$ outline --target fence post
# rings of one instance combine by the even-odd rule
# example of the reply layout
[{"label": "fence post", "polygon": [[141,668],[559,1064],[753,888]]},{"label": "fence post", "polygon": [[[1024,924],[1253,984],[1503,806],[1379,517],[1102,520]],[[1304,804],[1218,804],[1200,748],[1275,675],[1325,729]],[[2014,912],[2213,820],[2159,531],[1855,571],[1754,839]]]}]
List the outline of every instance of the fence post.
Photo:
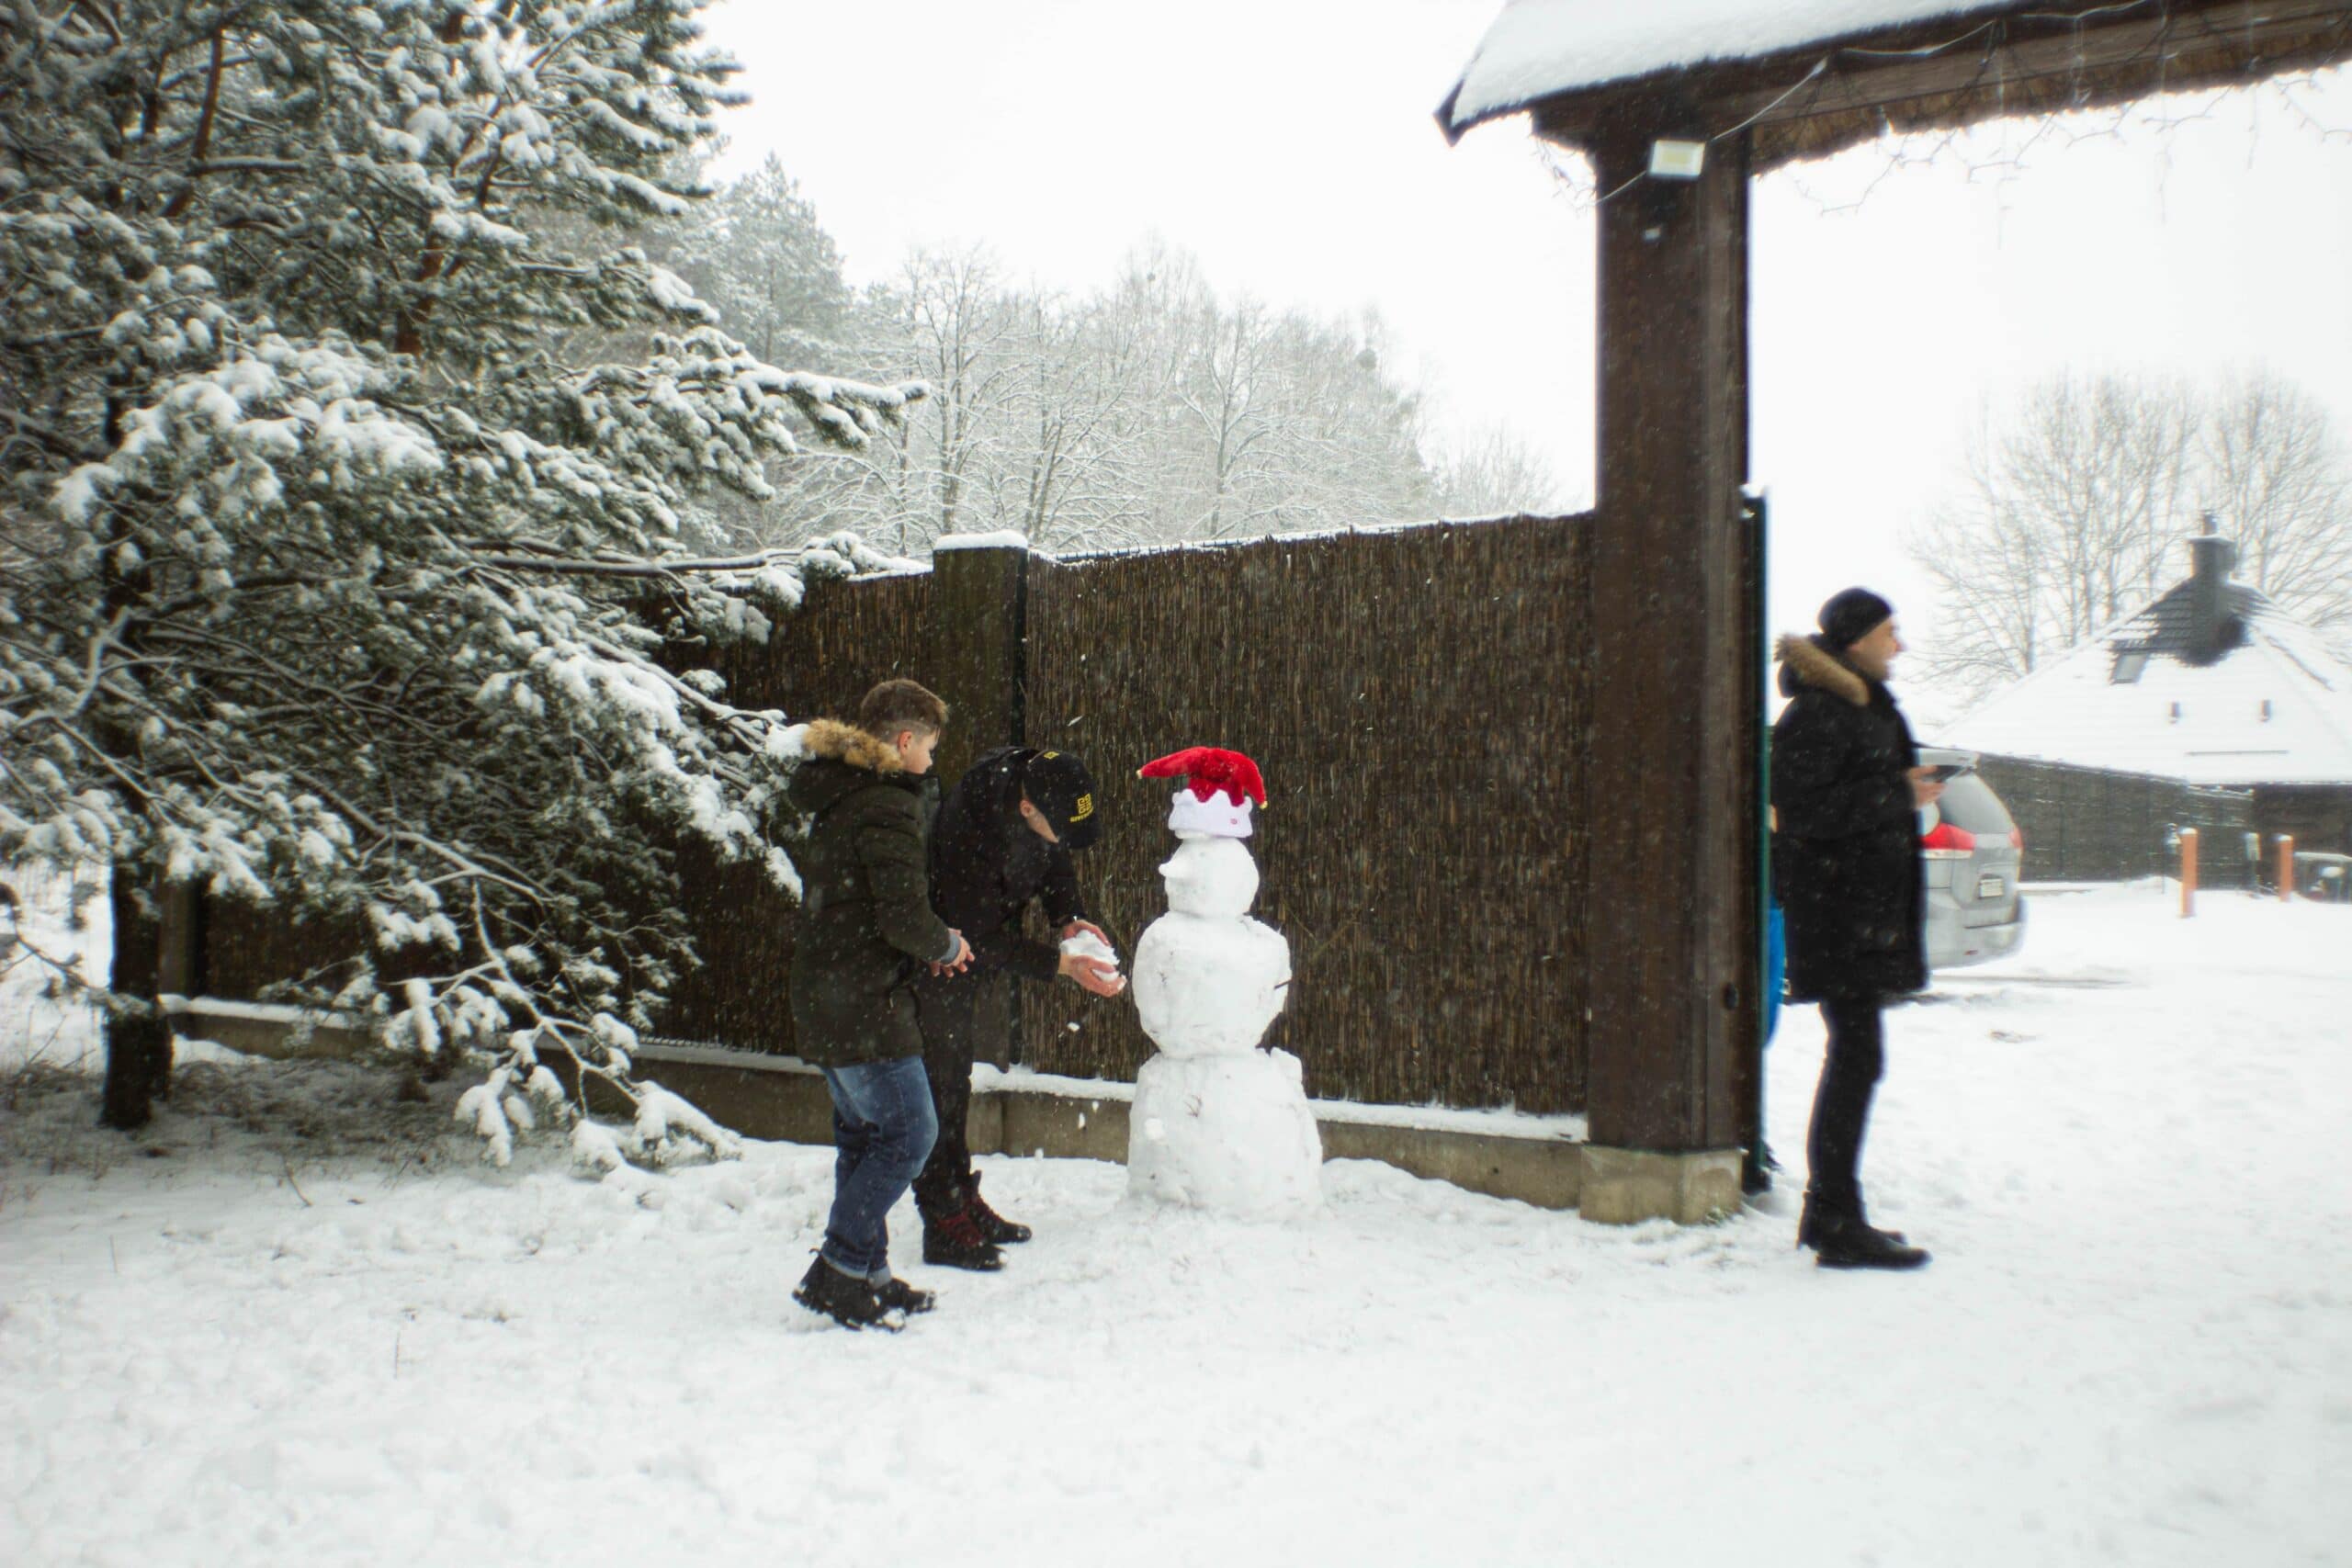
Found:
[{"label": "fence post", "polygon": [[159,993],[193,998],[204,993],[203,930],[207,910],[205,895],[196,881],[185,879],[160,883],[158,890],[161,952],[158,982]]},{"label": "fence post", "polygon": [[2195,828],[2187,828],[2179,832],[2179,852],[2181,896],[2180,916],[2185,919],[2193,917],[2198,880],[2198,861],[2199,833]]},{"label": "fence post", "polygon": [[[1010,533],[943,537],[934,545],[930,678],[953,712],[936,751],[933,769],[943,790],[952,787],[981,753],[1001,746],[1023,744],[1025,739],[1026,588],[1029,554],[1025,540]],[[976,1056],[1004,1067],[1017,1059],[1021,1026],[1019,988],[1005,976],[986,978],[976,1021]]]},{"label": "fence post", "polygon": [[2281,902],[2291,901],[2294,881],[2292,865],[2294,839],[2292,835],[2283,834],[2278,836],[2277,842],[2278,887]]},{"label": "fence post", "polygon": [[943,787],[951,786],[982,751],[1023,741],[1025,595],[1028,551],[1016,535],[944,536],[935,545],[933,592],[933,640],[930,678],[954,712],[933,764]]}]

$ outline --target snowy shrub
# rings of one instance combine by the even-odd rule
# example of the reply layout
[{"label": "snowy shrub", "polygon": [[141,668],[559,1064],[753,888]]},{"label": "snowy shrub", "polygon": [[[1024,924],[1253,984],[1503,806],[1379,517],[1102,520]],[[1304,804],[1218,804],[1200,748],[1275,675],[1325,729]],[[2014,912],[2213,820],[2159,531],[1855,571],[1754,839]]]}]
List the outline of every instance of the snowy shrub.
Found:
[{"label": "snowy shrub", "polygon": [[[857,448],[899,420],[921,386],[870,386],[765,365],[721,331],[684,283],[614,236],[617,225],[684,212],[697,195],[670,175],[709,141],[732,66],[700,40],[699,0],[251,0],[106,6],[22,0],[0,27],[0,107],[16,149],[0,174],[0,862],[110,861],[125,895],[176,880],[362,933],[294,999],[370,1013],[401,1049],[488,1059],[464,1113],[499,1159],[532,1123],[551,1052],[636,1104],[639,1145],[711,1138],[630,1070],[629,1046],[692,954],[674,895],[673,845],[691,838],[797,881],[762,829],[792,751],[780,714],[742,709],[663,656],[667,641],[763,637],[812,575],[864,569],[880,558],[847,536],[797,552],[724,556],[694,533],[696,494],[771,496],[762,465],[817,442]],[[134,1000],[153,990],[155,927],[149,920],[122,928],[116,989]]]},{"label": "snowy shrub", "polygon": [[594,1122],[583,1118],[574,1124],[572,1134],[572,1150],[576,1161],[585,1168],[607,1172],[622,1168],[627,1162],[617,1139],[609,1129]]},{"label": "snowy shrub", "polygon": [[718,1158],[737,1158],[741,1152],[740,1139],[710,1120],[689,1102],[654,1083],[639,1083],[636,1121],[620,1146],[640,1163],[658,1165],[674,1160],[683,1151],[698,1150]]}]

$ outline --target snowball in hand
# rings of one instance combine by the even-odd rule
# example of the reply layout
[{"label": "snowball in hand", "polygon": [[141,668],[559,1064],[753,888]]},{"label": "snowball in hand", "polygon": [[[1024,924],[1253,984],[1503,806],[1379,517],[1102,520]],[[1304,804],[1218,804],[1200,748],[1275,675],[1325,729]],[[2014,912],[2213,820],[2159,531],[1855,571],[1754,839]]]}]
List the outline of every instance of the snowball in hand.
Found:
[{"label": "snowball in hand", "polygon": [[1090,931],[1081,930],[1060,942],[1060,951],[1066,954],[1099,961],[1115,970],[1119,964],[1119,955],[1111,945]]}]

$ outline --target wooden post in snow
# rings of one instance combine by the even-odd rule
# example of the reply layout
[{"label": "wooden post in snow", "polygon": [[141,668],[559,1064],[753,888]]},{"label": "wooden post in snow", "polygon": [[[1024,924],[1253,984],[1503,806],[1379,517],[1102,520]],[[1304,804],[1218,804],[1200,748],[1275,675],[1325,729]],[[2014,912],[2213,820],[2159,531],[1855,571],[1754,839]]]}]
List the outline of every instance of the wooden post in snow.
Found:
[{"label": "wooden post in snow", "polygon": [[1748,144],[1739,133],[1709,141],[1697,178],[1657,178],[1646,174],[1654,138],[1686,136],[1711,118],[1664,97],[1635,105],[1589,148],[1605,197],[1599,209],[1599,499],[1592,568],[1593,701],[1588,803],[1594,918],[1589,948],[1589,1143],[1579,1206],[1588,1217],[1615,1224],[1664,1216],[1689,1223],[1739,1205],[1741,1054],[1756,1051],[1761,1021],[1758,883],[1762,868],[1758,704],[1752,682],[1752,528],[1742,507],[1747,453]]},{"label": "wooden post in snow", "polygon": [[2278,836],[2277,842],[2278,891],[2281,901],[2291,901],[2294,883],[2293,865],[2294,839],[2292,835],[2283,834]]},{"label": "wooden post in snow", "polygon": [[2180,915],[2185,919],[2193,917],[2198,880],[2198,859],[2199,833],[2195,828],[2181,829],[2179,836],[2179,866],[2181,898]]}]

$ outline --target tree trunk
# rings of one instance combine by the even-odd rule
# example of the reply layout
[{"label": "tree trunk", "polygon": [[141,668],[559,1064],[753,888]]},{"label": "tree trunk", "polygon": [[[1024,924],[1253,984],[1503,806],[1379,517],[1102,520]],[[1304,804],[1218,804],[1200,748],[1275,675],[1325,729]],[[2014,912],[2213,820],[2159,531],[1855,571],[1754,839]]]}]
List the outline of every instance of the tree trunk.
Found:
[{"label": "tree trunk", "polygon": [[169,1024],[157,1001],[160,989],[163,930],[156,903],[143,895],[143,877],[140,867],[118,862],[112,868],[110,899],[113,919],[113,947],[109,980],[114,1003],[105,1016],[104,1031],[107,1062],[102,1100],[101,1124],[124,1131],[135,1131],[150,1122],[154,1100],[167,1097],[174,1048]]}]

